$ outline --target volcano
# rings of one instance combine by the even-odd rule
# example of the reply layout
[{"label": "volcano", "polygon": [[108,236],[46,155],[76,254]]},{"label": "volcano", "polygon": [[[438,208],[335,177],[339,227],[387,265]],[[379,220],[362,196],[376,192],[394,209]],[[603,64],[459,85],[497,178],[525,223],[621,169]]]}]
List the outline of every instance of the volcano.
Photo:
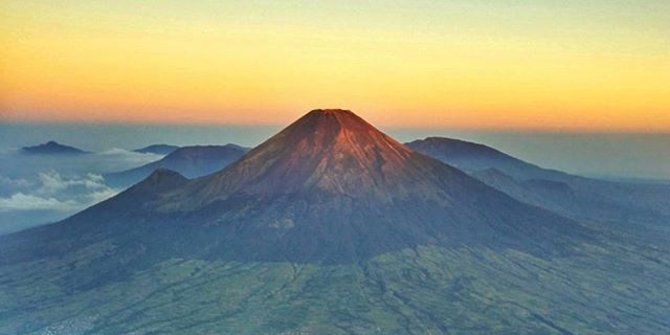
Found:
[{"label": "volcano", "polygon": [[[187,180],[167,170],[158,171],[144,181],[115,197],[55,225],[24,233],[32,236],[48,236],[49,242],[37,244],[54,245],[54,236],[77,234],[77,243],[56,244],[58,251],[45,247],[40,251],[51,253],[72,252],[77,248],[111,238],[143,253],[140,263],[155,262],[168,257],[176,257],[254,261],[275,261],[345,263],[367,259],[386,252],[428,244],[447,246],[483,246],[493,249],[515,249],[541,256],[560,254],[568,251],[572,243],[588,235],[585,230],[571,221],[544,210],[523,204],[452,167],[411,150],[380,131],[349,110],[313,110],[220,172],[199,179]],[[24,256],[32,253],[20,251]]]}]

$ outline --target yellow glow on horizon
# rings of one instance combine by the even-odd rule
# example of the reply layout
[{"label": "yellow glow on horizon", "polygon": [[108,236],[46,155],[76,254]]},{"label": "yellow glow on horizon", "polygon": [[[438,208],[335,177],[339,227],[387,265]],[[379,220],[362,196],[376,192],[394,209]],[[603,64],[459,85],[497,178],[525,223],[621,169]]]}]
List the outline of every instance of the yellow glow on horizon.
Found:
[{"label": "yellow glow on horizon", "polygon": [[[156,10],[145,5],[135,9],[133,3],[121,1],[114,5],[71,1],[67,5],[36,1],[8,1],[0,17],[0,57],[0,120],[154,122],[285,123],[312,108],[339,107],[351,109],[380,124],[398,126],[439,126],[481,128],[600,129],[670,131],[670,51],[667,24],[659,23],[659,32],[645,27],[611,27],[617,34],[606,31],[610,20],[572,33],[567,22],[560,21],[563,31],[538,22],[545,15],[535,9],[526,14],[529,27],[537,26],[538,33],[506,21],[488,23],[486,15],[459,23],[422,22],[421,13],[408,2],[405,11],[388,11],[368,24],[359,22],[357,12],[348,7],[333,9],[304,4],[299,8],[276,6],[263,16],[247,8],[216,4],[194,8],[169,2],[174,8]],[[315,14],[333,18],[334,22],[316,22]],[[209,9],[221,16],[220,21],[204,12]],[[247,20],[239,19],[240,12],[248,15]]]}]

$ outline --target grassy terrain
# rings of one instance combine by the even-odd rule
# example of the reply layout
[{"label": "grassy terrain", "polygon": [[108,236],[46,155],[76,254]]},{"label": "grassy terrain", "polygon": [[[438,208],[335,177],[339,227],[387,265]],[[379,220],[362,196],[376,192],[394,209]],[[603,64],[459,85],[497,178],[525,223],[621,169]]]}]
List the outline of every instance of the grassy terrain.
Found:
[{"label": "grassy terrain", "polygon": [[[0,268],[0,334],[387,334],[670,334],[670,261],[666,249],[609,237],[589,244],[582,244],[576,255],[564,258],[543,259],[513,250],[501,251],[468,248],[452,249],[428,246],[388,253],[358,264],[332,265],[281,263],[250,263],[173,259],[128,276],[94,273],[91,265],[113,252],[116,246],[105,241],[61,258],[50,258]],[[106,275],[115,279],[102,281]]]}]

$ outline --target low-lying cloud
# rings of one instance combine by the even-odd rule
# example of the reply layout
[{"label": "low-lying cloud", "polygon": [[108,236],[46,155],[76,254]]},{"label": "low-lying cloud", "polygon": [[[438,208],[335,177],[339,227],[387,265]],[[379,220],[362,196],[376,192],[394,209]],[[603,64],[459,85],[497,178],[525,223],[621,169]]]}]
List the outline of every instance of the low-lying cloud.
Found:
[{"label": "low-lying cloud", "polygon": [[104,173],[121,171],[136,167],[159,159],[164,156],[151,154],[139,153],[123,149],[111,149],[106,151],[83,155],[24,155],[17,151],[0,152],[0,234],[7,233],[50,222],[56,222],[117,194],[119,190],[106,185],[103,175]]},{"label": "low-lying cloud", "polygon": [[0,211],[29,211],[40,210],[71,211],[78,209],[77,203],[71,200],[61,201],[52,197],[51,198],[47,198],[26,194],[19,192],[7,198],[0,198]]},{"label": "low-lying cloud", "polygon": [[15,192],[9,196],[0,197],[0,212],[15,211],[49,210],[65,213],[75,212],[115,195],[119,191],[106,186],[102,176],[90,173],[83,176],[63,177],[59,172],[51,171],[39,173],[33,181],[23,179],[17,182],[5,177],[0,177],[0,182],[4,185],[14,185]]}]

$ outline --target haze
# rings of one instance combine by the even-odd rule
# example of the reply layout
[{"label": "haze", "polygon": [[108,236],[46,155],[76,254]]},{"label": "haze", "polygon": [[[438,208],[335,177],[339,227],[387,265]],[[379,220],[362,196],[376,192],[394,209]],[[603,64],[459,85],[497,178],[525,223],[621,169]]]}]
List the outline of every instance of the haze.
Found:
[{"label": "haze", "polygon": [[[605,177],[659,179],[670,180],[670,133],[618,133],[495,131],[470,129],[434,128],[382,127],[391,135],[401,141],[406,142],[431,136],[441,136],[468,140],[489,145],[512,155],[541,166],[583,175]],[[91,151],[102,152],[115,148],[127,150],[157,143],[166,143],[180,145],[197,145],[234,143],[253,148],[282,128],[274,125],[259,126],[197,125],[135,124],[30,123],[0,123],[0,162],[3,153],[23,147],[54,140]]]}]

